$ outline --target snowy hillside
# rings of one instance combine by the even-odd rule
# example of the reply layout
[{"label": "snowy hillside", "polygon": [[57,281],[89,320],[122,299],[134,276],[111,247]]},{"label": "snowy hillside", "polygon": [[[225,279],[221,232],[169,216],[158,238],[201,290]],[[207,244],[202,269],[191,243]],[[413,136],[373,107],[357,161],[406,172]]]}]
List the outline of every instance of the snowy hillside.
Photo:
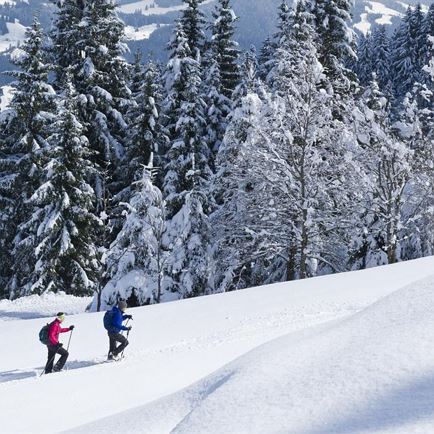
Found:
[{"label": "snowy hillside", "polygon": [[[434,366],[434,257],[357,272],[330,276],[129,310],[134,318],[126,360],[119,363],[104,364],[107,338],[102,327],[102,313],[68,316],[65,325],[75,324],[66,372],[38,377],[44,363],[45,351],[37,339],[37,331],[47,320],[34,319],[1,322],[2,357],[0,361],[0,407],[7,418],[2,418],[2,432],[77,432],[169,433],[241,433],[287,432],[308,433],[381,432],[432,432],[434,428],[432,371]],[[0,319],[11,319],[14,305],[0,306]]]}]

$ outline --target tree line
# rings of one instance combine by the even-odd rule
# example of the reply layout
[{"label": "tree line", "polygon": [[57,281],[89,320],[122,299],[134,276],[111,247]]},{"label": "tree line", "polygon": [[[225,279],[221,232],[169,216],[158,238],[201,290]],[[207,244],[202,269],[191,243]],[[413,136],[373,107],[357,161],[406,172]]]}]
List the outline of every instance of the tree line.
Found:
[{"label": "tree line", "polygon": [[9,108],[0,115],[0,284],[1,296],[11,298],[52,290],[79,295],[95,295],[92,307],[97,311],[123,297],[137,306],[390,263],[433,254],[433,80],[431,26],[433,7],[424,15],[419,7],[410,10],[392,39],[382,27],[359,40],[351,29],[351,0],[300,0],[291,8],[285,0],[280,3],[277,28],[257,54],[254,48],[242,54],[233,36],[237,19],[229,0],[218,0],[210,23],[200,11],[200,0],[187,0],[167,48],[170,54],[166,66],[137,56],[133,65],[125,62],[124,26],[110,0],[64,0],[59,6],[52,31],[45,35],[36,18],[16,58],[15,91]]}]

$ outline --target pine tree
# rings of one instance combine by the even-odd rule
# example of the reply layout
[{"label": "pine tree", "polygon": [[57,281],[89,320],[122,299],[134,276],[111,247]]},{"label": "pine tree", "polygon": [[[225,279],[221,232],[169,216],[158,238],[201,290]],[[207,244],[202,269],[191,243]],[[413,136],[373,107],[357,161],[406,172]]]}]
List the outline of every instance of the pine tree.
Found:
[{"label": "pine tree", "polygon": [[204,52],[205,35],[203,29],[205,22],[204,14],[199,8],[203,0],[183,0],[187,7],[183,11],[180,21],[184,31],[187,43],[190,49],[191,55],[196,61],[201,62],[201,57]]},{"label": "pine tree", "polygon": [[[217,153],[223,139],[225,133],[227,122],[227,117],[231,111],[231,100],[224,95],[221,90],[222,89],[220,69],[219,65],[216,59],[212,58],[207,62],[209,66],[206,71],[203,85],[205,94],[204,98],[206,106],[206,112],[205,116],[206,120],[207,142],[213,156]],[[213,158],[211,158],[211,168],[213,165]]]},{"label": "pine tree", "polygon": [[417,78],[417,65],[415,65],[413,51],[415,48],[414,40],[412,37],[410,29],[410,23],[412,19],[412,13],[411,8],[408,8],[406,16],[401,22],[393,37],[392,54],[392,67],[394,82],[395,96],[401,101],[406,93],[412,89],[413,85]]},{"label": "pine tree", "polygon": [[391,73],[391,66],[390,64],[391,60],[390,43],[385,26],[384,25],[378,27],[373,34],[373,49],[374,69],[380,90],[384,93],[386,97],[390,99],[392,97],[393,87]]},{"label": "pine tree", "polygon": [[[160,84],[159,72],[156,65],[150,60],[143,71],[140,59],[137,59],[134,67],[135,72],[131,83],[132,97],[132,103],[128,111],[127,116],[130,131],[128,137],[128,142],[126,154],[126,160],[128,164],[126,167],[126,174],[129,182],[138,181],[143,175],[143,167],[147,167],[154,164],[154,155],[159,155],[167,146],[168,138],[161,124],[160,116],[162,100],[162,90]],[[128,193],[131,185],[127,185],[126,191],[121,200],[128,201]]]},{"label": "pine tree", "polygon": [[[107,211],[107,201],[122,189],[127,181],[123,176],[123,167],[127,127],[125,116],[129,103],[130,93],[127,84],[129,73],[129,65],[120,57],[127,49],[123,42],[124,32],[124,25],[115,12],[115,4],[110,0],[96,0],[88,3],[72,2],[67,1],[61,4],[54,31],[56,38],[54,58],[59,66],[69,65],[69,70],[72,74],[72,83],[80,96],[79,120],[85,128],[85,134],[92,146],[94,163],[99,170],[94,183],[98,203],[97,212]],[[60,76],[55,84],[62,89],[62,81]],[[67,47],[66,51],[61,47]]]},{"label": "pine tree", "polygon": [[67,71],[73,71],[74,76],[78,74],[81,68],[82,54],[79,44],[80,44],[81,34],[77,30],[83,18],[85,4],[84,0],[64,0],[57,3],[59,7],[56,13],[55,24],[51,32],[52,47],[51,52],[52,62],[55,67],[56,77],[56,85],[61,88],[66,84],[67,76]]},{"label": "pine tree", "polygon": [[[434,36],[434,4],[431,4],[426,15],[425,16],[423,21],[422,28],[421,42],[423,43],[422,47],[421,58],[421,64],[423,67],[428,64],[433,56],[433,49],[432,45],[429,40],[429,36]],[[429,86],[431,81],[429,76],[425,74],[422,74],[422,81]]]},{"label": "pine tree", "polygon": [[325,70],[327,76],[331,82],[334,90],[339,95],[347,95],[353,91],[355,87],[355,75],[345,66],[348,60],[355,57],[354,49],[355,37],[354,31],[350,29],[349,25],[353,4],[353,0],[315,0],[312,11],[315,17],[316,25],[316,30],[321,43],[319,46],[319,59]]},{"label": "pine tree", "polygon": [[[275,44],[272,38],[268,37],[264,42],[261,48],[259,55],[258,61],[259,67],[258,72],[260,77],[262,81],[266,81],[269,73],[273,66],[274,54],[275,48]],[[241,79],[243,76],[241,72]]]},{"label": "pine tree", "polygon": [[249,50],[244,53],[240,72],[241,80],[239,84],[235,90],[233,96],[233,106],[237,107],[241,104],[242,98],[246,96],[250,93],[258,93],[261,88],[261,83],[259,69],[258,60],[256,56],[256,49],[253,45]]},{"label": "pine tree", "polygon": [[168,255],[163,246],[163,238],[165,231],[165,207],[161,192],[152,182],[151,168],[142,168],[142,177],[133,184],[133,193],[127,206],[125,223],[106,254],[107,272],[109,279],[102,292],[100,298],[96,297],[93,303],[96,311],[113,305],[121,298],[127,300],[134,294],[137,298],[139,305],[158,303],[165,300],[163,290]]},{"label": "pine tree", "polygon": [[371,35],[369,34],[366,36],[362,34],[359,39],[358,43],[357,52],[357,61],[355,64],[355,71],[362,86],[368,85],[372,79],[372,75],[374,67],[374,63],[372,57],[373,52],[372,45],[373,41]]},{"label": "pine tree", "polygon": [[96,243],[97,227],[102,225],[102,221],[94,216],[92,210],[96,195],[87,180],[94,169],[89,160],[91,153],[89,143],[83,134],[84,128],[78,120],[77,97],[71,84],[60,105],[58,118],[53,127],[54,132],[49,140],[50,145],[45,151],[47,163],[44,169],[44,183],[35,191],[30,200],[37,210],[25,225],[34,229],[36,245],[35,254],[37,261],[30,280],[30,293],[40,293],[46,291],[62,291],[77,295],[91,295],[97,287],[97,282],[99,266]]},{"label": "pine tree", "polygon": [[201,67],[196,55],[198,48],[194,46],[191,50],[184,32],[182,21],[179,21],[171,45],[172,53],[167,66],[166,77],[167,98],[165,106],[165,112],[169,120],[168,127],[170,143],[166,158],[164,189],[169,219],[166,245],[172,252],[172,259],[169,265],[172,279],[167,291],[177,293],[181,297],[197,295],[206,291],[209,286],[206,275],[209,271],[208,236],[209,231],[206,214],[209,206],[208,187],[211,171],[209,166],[210,154],[205,138],[205,104],[200,94],[201,84]]},{"label": "pine tree", "polygon": [[219,90],[226,98],[231,99],[233,92],[239,81],[239,72],[238,61],[239,55],[238,44],[233,39],[235,30],[234,25],[237,19],[235,14],[230,4],[230,0],[219,0],[217,5],[213,14],[214,22],[212,28],[212,46],[214,57],[219,67],[221,86]]},{"label": "pine tree", "polygon": [[2,264],[9,265],[14,277],[9,281],[10,298],[26,294],[29,289],[29,275],[35,263],[34,252],[34,241],[36,234],[27,227],[26,223],[34,213],[33,205],[28,200],[40,185],[42,168],[44,163],[43,151],[47,146],[47,140],[55,106],[55,92],[48,83],[49,66],[44,47],[44,38],[39,21],[35,18],[31,27],[26,33],[26,39],[22,47],[23,54],[14,63],[22,70],[9,73],[17,79],[14,95],[10,105],[10,112],[2,133],[4,140],[2,151],[3,157],[0,162],[2,201],[6,204],[2,211],[1,223],[5,228],[2,253]]}]

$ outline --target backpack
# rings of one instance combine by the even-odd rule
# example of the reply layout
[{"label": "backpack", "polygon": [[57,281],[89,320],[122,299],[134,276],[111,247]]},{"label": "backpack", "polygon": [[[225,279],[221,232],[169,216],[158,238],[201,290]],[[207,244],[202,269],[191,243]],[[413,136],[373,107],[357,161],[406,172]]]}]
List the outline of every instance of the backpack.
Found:
[{"label": "backpack", "polygon": [[105,313],[103,319],[104,326],[107,331],[109,331],[112,329],[113,317],[113,312],[110,310]]},{"label": "backpack", "polygon": [[52,323],[47,323],[46,325],[42,327],[39,333],[39,339],[42,344],[47,345],[49,344],[49,330]]}]

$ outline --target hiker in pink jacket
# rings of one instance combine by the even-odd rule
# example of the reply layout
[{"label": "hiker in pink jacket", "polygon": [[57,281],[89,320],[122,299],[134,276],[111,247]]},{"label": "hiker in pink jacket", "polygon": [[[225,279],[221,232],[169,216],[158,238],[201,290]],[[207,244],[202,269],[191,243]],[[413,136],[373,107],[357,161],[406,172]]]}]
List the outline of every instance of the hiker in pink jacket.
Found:
[{"label": "hiker in pink jacket", "polygon": [[[65,318],[65,314],[63,312],[59,312],[56,318],[50,325],[48,333],[48,338],[49,342],[47,346],[48,350],[48,356],[47,363],[45,369],[46,374],[53,372],[57,372],[61,371],[66,362],[69,354],[68,351],[62,348],[63,344],[59,342],[59,334],[62,333],[68,332],[74,329],[73,325],[67,328],[62,328],[61,325]],[[56,354],[60,354],[61,356],[53,369],[54,359]]]}]

